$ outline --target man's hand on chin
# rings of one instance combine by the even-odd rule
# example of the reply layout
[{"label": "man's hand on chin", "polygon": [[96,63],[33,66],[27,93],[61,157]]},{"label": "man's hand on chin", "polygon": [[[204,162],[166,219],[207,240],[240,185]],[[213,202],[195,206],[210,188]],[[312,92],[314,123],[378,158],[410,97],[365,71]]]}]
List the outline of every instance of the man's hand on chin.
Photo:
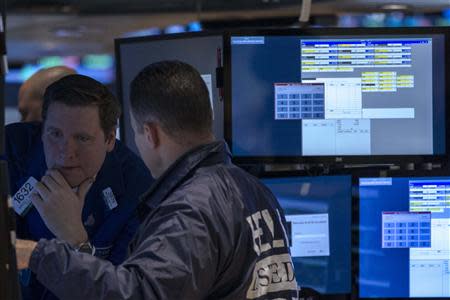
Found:
[{"label": "man's hand on chin", "polygon": [[16,239],[16,247],[15,245],[16,250],[17,266],[19,270],[28,268],[31,255],[36,246],[37,243],[35,241],[27,240],[22,240],[18,239],[17,241]]},{"label": "man's hand on chin", "polygon": [[88,236],[82,223],[82,211],[84,204],[85,197],[93,182],[93,178],[89,178],[80,184],[77,192],[74,192],[59,171],[53,169],[47,171],[46,175],[42,177],[41,181],[36,184],[35,189],[36,193],[31,198],[34,205],[50,231],[58,238],[67,242],[73,246],[79,244],[88,240]]}]

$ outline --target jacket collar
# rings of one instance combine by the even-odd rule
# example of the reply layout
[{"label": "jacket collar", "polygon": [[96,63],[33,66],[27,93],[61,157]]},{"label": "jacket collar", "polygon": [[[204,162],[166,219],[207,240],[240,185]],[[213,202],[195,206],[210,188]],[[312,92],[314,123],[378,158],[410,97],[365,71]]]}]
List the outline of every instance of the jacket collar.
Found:
[{"label": "jacket collar", "polygon": [[172,164],[153,184],[148,191],[141,196],[141,203],[151,209],[153,209],[159,205],[175,188],[192,176],[193,173],[199,168],[222,163],[223,164],[227,164],[231,163],[231,155],[226,144],[222,141],[219,141],[199,146],[185,153]]},{"label": "jacket collar", "polygon": [[23,158],[27,161],[26,162],[25,166],[28,166],[25,172],[26,172],[27,177],[31,176],[38,177],[35,179],[39,180],[46,173],[47,167],[45,159],[44,148],[42,140],[42,124],[40,123],[32,127],[32,132],[29,136],[29,142],[28,140],[29,145],[32,145],[26,157]]},{"label": "jacket collar", "polygon": [[93,187],[97,187],[100,192],[109,187],[112,188],[114,195],[118,197],[125,194],[124,173],[121,169],[121,162],[117,155],[117,150],[120,142],[116,140],[116,144],[113,151],[107,153],[105,160],[101,168],[98,173]]},{"label": "jacket collar", "polygon": [[28,162],[29,169],[28,170],[28,176],[36,176],[38,181],[44,175],[47,169],[47,166],[45,160],[45,156],[42,142],[40,141],[39,140],[39,145],[33,149],[31,151]]}]

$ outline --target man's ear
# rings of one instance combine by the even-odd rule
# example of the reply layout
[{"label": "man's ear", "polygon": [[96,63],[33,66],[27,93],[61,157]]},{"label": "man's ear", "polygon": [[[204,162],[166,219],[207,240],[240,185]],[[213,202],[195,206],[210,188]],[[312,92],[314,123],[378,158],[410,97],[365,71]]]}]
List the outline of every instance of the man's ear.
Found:
[{"label": "man's ear", "polygon": [[106,141],[107,148],[107,152],[111,152],[114,148],[116,140],[116,130],[114,129],[110,131],[110,132],[106,137],[105,141]]},{"label": "man's ear", "polygon": [[160,143],[160,138],[158,129],[156,124],[151,122],[149,122],[143,124],[143,128],[145,140],[146,141],[149,148],[154,149],[158,147]]}]

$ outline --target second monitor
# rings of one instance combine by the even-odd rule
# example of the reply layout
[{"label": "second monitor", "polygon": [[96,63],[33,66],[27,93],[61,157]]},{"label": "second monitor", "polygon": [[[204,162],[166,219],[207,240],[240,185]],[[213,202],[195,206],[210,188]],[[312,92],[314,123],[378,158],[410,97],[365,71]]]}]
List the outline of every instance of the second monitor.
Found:
[{"label": "second monitor", "polygon": [[297,282],[302,287],[311,288],[322,294],[334,295],[341,294],[350,294],[351,290],[351,176],[321,176],[319,177],[293,177],[262,179],[263,183],[274,193],[284,211],[288,225],[287,231],[288,233]]}]

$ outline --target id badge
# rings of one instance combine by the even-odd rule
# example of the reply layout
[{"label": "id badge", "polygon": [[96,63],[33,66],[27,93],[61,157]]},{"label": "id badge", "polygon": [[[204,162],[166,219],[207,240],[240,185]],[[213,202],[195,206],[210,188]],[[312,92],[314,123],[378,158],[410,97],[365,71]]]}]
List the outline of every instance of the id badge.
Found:
[{"label": "id badge", "polygon": [[112,210],[116,207],[118,206],[118,204],[111,188],[109,187],[102,191],[103,197],[104,200],[109,209]]},{"label": "id badge", "polygon": [[38,182],[34,177],[30,177],[15,194],[12,198],[13,206],[14,209],[17,214],[21,216],[24,216],[32,206],[31,196],[37,182]]}]

